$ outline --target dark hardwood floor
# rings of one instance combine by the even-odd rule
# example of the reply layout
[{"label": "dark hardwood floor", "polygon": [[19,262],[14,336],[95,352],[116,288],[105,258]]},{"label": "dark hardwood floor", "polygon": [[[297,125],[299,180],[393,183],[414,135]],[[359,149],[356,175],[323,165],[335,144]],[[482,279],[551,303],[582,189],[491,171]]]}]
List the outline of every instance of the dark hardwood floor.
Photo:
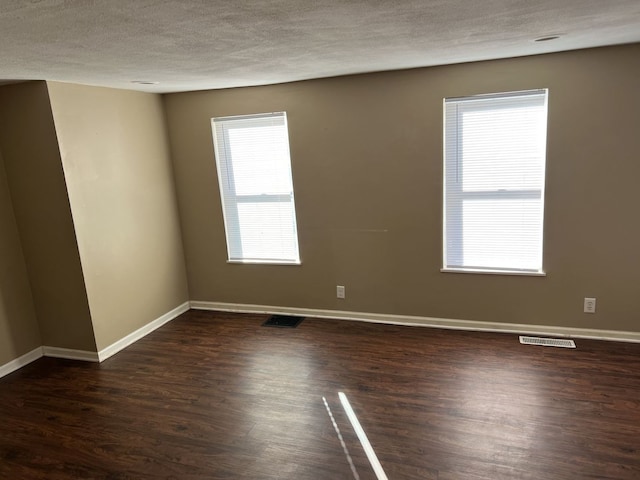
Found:
[{"label": "dark hardwood floor", "polygon": [[[295,330],[260,327],[267,316],[190,311],[100,365],[45,357],[0,380],[0,479],[311,479],[376,479],[375,474],[337,396],[344,391],[389,479],[490,480],[513,479],[640,479],[640,344],[577,340],[577,350],[519,345],[517,335],[465,332],[306,318]],[[344,442],[344,448],[329,415],[330,410]]]}]

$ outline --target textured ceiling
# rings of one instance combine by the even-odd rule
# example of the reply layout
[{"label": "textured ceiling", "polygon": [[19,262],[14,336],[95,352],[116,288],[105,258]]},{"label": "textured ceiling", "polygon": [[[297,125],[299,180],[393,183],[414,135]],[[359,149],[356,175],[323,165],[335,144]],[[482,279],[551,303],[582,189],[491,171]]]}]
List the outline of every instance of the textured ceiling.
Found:
[{"label": "textured ceiling", "polygon": [[[0,0],[0,80],[42,79],[159,92],[168,92],[266,84],[355,73],[437,65],[534,54],[640,41],[640,0],[300,0]],[[551,34],[563,34],[559,40],[536,43],[532,39]],[[132,84],[134,80],[158,81],[158,85],[144,86]]]}]

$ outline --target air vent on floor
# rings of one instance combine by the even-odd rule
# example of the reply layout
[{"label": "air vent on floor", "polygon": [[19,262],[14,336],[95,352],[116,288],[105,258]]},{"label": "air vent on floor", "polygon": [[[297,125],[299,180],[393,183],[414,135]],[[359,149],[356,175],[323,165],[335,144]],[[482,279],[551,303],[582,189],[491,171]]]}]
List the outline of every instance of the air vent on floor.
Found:
[{"label": "air vent on floor", "polygon": [[547,338],[524,336],[519,337],[521,344],[534,345],[548,346],[568,348],[576,348],[575,342],[572,340],[563,339]]},{"label": "air vent on floor", "polygon": [[293,328],[297,327],[304,317],[299,317],[284,315],[272,315],[267,321],[263,323],[263,326],[273,327],[288,328]]}]

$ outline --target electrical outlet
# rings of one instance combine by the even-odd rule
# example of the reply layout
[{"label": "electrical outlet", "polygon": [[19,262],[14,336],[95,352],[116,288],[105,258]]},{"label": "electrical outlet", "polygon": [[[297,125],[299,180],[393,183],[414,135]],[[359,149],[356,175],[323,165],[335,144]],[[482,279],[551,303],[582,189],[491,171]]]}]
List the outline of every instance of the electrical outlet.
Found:
[{"label": "electrical outlet", "polygon": [[345,287],[340,285],[339,284],[336,288],[337,298],[342,299],[346,298],[345,297]]},{"label": "electrical outlet", "polygon": [[586,297],[584,299],[584,313],[595,313],[596,311],[596,298],[592,298]]}]

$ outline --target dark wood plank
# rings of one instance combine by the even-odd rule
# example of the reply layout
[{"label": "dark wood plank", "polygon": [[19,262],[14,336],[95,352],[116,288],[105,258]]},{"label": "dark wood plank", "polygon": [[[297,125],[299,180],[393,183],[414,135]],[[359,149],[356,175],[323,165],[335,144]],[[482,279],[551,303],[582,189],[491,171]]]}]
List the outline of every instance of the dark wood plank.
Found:
[{"label": "dark wood plank", "polygon": [[[464,332],[307,318],[296,330],[260,327],[266,316],[190,311],[102,364],[95,364],[44,358],[0,380],[0,479],[133,479],[156,478],[195,479],[355,479],[347,458],[347,451],[360,480],[376,478],[338,398],[338,392],[345,392],[390,479],[488,480],[511,479],[640,479],[640,345],[580,340],[576,350],[519,345],[516,335]],[[343,448],[325,407],[324,396],[344,441]]]}]

